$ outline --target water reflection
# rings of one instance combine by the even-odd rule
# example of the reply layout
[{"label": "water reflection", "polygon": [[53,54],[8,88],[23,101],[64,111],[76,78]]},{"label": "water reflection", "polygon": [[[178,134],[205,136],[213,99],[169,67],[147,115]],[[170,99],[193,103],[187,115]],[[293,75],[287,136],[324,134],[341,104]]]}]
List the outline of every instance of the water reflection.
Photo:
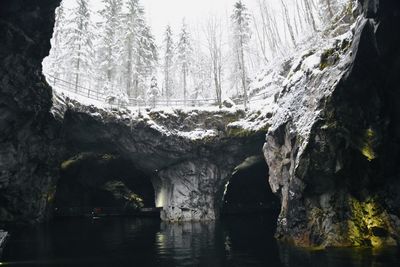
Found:
[{"label": "water reflection", "polygon": [[161,229],[156,235],[156,241],[158,256],[163,259],[172,259],[176,265],[183,266],[222,266],[223,254],[220,247],[217,242],[220,238],[217,234],[216,228],[217,226],[215,222],[203,223],[198,222],[196,223],[185,223],[175,224],[161,223]]},{"label": "water reflection", "polygon": [[285,266],[304,266],[311,267],[315,266],[334,267],[342,266],[347,267],[380,267],[399,266],[400,262],[400,255],[397,248],[376,249],[358,248],[330,249],[318,251],[313,251],[297,248],[280,243],[279,247],[280,255],[280,259],[284,267]]},{"label": "water reflection", "polygon": [[226,219],[219,222],[201,223],[166,224],[154,219],[136,219],[120,218],[96,220],[88,220],[80,219],[55,222],[50,224],[27,228],[19,228],[11,229],[12,236],[3,254],[2,265],[11,266],[23,265],[29,266],[174,266],[259,266],[310,267],[314,266],[335,267],[364,267],[399,266],[400,262],[399,254],[396,249],[377,250],[359,249],[348,249],[320,251],[304,250],[277,243],[273,238],[274,220],[269,216],[262,217]]}]

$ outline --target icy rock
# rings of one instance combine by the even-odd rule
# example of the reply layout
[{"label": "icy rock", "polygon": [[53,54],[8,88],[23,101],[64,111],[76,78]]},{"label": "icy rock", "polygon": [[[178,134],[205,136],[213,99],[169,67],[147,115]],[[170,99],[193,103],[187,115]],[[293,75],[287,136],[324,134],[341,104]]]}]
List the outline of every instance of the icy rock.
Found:
[{"label": "icy rock", "polygon": [[223,103],[223,106],[227,108],[231,108],[235,106],[235,104],[232,100],[228,98],[228,99],[223,100],[222,105]]}]

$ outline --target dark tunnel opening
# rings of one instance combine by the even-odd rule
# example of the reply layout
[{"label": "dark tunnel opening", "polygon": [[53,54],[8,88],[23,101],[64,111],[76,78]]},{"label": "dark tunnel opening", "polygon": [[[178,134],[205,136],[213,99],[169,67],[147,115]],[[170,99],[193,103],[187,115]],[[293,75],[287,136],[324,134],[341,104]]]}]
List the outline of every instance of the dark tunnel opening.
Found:
[{"label": "dark tunnel opening", "polygon": [[141,214],[154,215],[155,210],[155,192],[149,176],[143,172],[137,169],[131,161],[120,156],[105,154],[101,154],[84,153],[75,156],[63,162],[61,166],[60,177],[55,192],[53,205],[55,217],[68,217],[90,215],[98,215],[109,216]]},{"label": "dark tunnel opening", "polygon": [[232,215],[251,214],[274,214],[279,212],[280,204],[278,197],[273,194],[268,182],[268,166],[262,157],[254,157],[246,160],[244,163],[237,167],[228,184],[225,191],[221,213],[224,216]]}]

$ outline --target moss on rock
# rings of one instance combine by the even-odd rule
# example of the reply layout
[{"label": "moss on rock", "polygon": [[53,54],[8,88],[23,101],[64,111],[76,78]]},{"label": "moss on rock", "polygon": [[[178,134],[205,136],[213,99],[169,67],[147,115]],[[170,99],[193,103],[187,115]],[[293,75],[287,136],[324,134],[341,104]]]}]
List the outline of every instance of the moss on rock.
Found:
[{"label": "moss on rock", "polygon": [[348,223],[348,236],[349,240],[353,246],[370,246],[374,247],[391,246],[396,245],[396,242],[390,234],[395,232],[391,225],[390,215],[382,208],[381,203],[376,197],[370,197],[363,201],[357,199],[350,196],[348,200],[351,214]]},{"label": "moss on rock", "polygon": [[227,127],[226,132],[227,136],[230,137],[236,137],[240,138],[253,136],[259,134],[266,134],[268,130],[269,126],[270,125],[265,125],[265,126],[258,129],[257,130],[249,129],[236,125],[231,125]]}]

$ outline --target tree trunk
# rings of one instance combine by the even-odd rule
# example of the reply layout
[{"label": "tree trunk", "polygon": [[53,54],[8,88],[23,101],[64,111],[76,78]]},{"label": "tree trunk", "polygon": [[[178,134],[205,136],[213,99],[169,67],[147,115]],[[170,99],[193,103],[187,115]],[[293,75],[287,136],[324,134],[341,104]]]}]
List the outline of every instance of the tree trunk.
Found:
[{"label": "tree trunk", "polygon": [[331,4],[331,0],[326,0],[327,5],[330,16],[330,18],[333,18],[334,14],[333,13]]},{"label": "tree trunk", "polygon": [[80,64],[80,52],[81,46],[79,45],[78,49],[79,49],[76,69],[75,85],[75,92],[78,93],[78,86],[79,80]]},{"label": "tree trunk", "polygon": [[304,0],[305,7],[306,11],[306,15],[308,15],[305,17],[309,18],[309,22],[310,22],[314,31],[317,31],[317,29],[314,16],[313,14],[312,7],[309,1],[310,0]]},{"label": "tree trunk", "polygon": [[165,94],[167,102],[167,106],[169,106],[169,59],[165,60],[168,62],[166,62],[165,71]]},{"label": "tree trunk", "polygon": [[128,96],[131,97],[132,95],[132,59],[131,45],[131,41],[129,39],[128,48],[128,57],[127,68],[127,72],[126,91]]},{"label": "tree trunk", "polygon": [[183,81],[184,97],[184,106],[186,106],[187,96],[187,87],[186,89],[187,85],[187,68],[185,64],[183,67]]},{"label": "tree trunk", "polygon": [[281,0],[281,3],[283,8],[284,16],[288,29],[291,39],[291,40],[294,46],[296,44],[296,40],[295,38],[293,29],[291,23],[287,6],[286,5],[283,1],[284,0]]},{"label": "tree trunk", "polygon": [[247,106],[248,98],[246,84],[246,72],[245,67],[244,50],[243,38],[241,35],[240,40],[240,48],[239,46],[240,52],[241,63],[242,75],[242,82],[244,97],[244,107],[247,111]]}]

